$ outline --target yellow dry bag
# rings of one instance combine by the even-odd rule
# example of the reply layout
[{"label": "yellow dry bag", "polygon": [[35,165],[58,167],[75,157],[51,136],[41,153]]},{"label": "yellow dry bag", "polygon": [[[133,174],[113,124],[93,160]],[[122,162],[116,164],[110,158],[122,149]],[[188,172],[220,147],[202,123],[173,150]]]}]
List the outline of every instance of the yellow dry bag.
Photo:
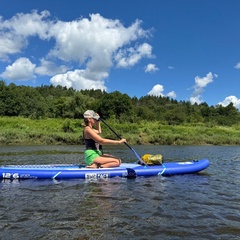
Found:
[{"label": "yellow dry bag", "polygon": [[161,165],[163,162],[163,156],[160,154],[154,155],[148,154],[146,154],[142,156],[141,159],[148,165]]}]

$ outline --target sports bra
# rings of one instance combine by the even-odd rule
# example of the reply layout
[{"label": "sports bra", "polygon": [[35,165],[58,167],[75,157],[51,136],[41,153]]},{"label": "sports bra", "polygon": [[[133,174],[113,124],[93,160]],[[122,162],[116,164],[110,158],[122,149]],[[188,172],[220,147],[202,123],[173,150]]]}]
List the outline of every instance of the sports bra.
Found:
[{"label": "sports bra", "polygon": [[97,149],[96,144],[96,142],[92,139],[88,139],[84,138],[84,142],[85,142],[86,149]]}]

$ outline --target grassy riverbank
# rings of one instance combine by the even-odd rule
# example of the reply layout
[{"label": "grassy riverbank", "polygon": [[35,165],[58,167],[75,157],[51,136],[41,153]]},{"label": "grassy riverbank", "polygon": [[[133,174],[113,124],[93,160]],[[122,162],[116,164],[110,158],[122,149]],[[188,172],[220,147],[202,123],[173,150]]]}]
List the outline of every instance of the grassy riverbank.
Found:
[{"label": "grassy riverbank", "polygon": [[[128,140],[129,144],[148,144],[171,145],[204,145],[208,144],[221,145],[240,145],[240,125],[231,127],[222,127],[220,126],[208,127],[202,124],[186,126],[176,126],[162,125],[156,122],[125,123],[121,124],[109,120],[107,123],[119,134]],[[0,145],[22,145],[71,144],[82,144],[82,133],[83,129],[82,125],[82,120],[70,119],[49,119],[33,120],[28,118],[14,117],[0,117]],[[102,123],[103,132],[102,136],[116,139],[116,136]]]}]

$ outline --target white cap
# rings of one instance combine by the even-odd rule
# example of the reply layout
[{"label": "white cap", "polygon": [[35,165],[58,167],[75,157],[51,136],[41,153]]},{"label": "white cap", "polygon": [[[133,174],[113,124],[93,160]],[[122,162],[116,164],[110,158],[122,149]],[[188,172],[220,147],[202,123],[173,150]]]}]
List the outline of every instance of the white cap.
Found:
[{"label": "white cap", "polygon": [[98,120],[99,120],[100,116],[92,110],[86,110],[88,111],[84,112],[83,116],[85,117],[83,118],[92,118]]}]

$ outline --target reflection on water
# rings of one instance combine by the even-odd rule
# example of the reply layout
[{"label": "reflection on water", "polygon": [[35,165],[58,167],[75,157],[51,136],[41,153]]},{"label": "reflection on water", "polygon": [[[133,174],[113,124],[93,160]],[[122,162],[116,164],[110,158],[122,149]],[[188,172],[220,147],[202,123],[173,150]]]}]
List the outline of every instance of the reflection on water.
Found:
[{"label": "reflection on water", "polygon": [[[31,180],[15,181],[3,180],[0,184],[0,239],[7,239],[152,239],[239,239],[240,231],[240,195],[239,191],[240,175],[240,147],[199,147],[137,146],[133,148],[141,155],[148,153],[156,154],[161,153],[169,161],[183,161],[191,159],[208,158],[211,163],[209,168],[198,174],[167,177],[160,176],[156,177],[130,179],[120,178],[93,181],[77,180],[58,181],[46,180]],[[28,146],[26,147],[2,147],[1,164],[22,164],[82,163],[82,146],[53,146],[35,147]],[[133,162],[135,157],[129,149],[112,147],[107,150],[114,154],[119,156],[127,162]],[[33,152],[42,152],[42,154],[29,154]],[[5,153],[17,153],[14,156]]]}]

